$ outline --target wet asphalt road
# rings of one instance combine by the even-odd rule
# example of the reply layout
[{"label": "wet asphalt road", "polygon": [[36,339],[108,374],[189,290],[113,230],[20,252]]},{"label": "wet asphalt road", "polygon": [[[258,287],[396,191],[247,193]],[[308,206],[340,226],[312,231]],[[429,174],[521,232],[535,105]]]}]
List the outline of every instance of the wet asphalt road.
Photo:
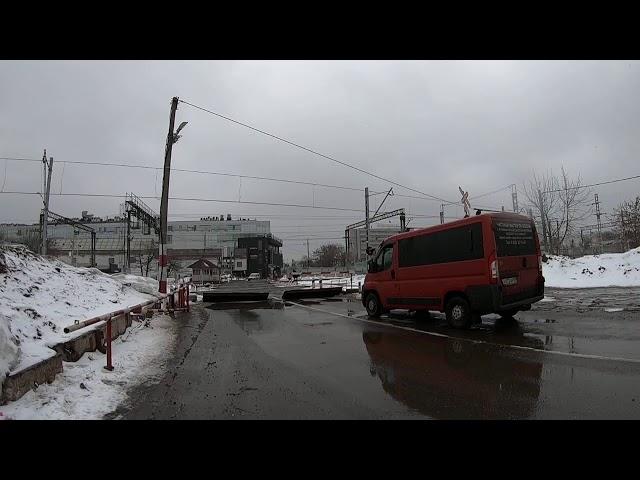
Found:
[{"label": "wet asphalt road", "polygon": [[343,298],[313,300],[285,306],[277,302],[215,306],[197,305],[190,314],[177,314],[178,342],[174,357],[160,383],[138,387],[129,393],[131,400],[106,418],[145,419],[586,419],[640,419],[640,288],[610,288],[606,289],[561,290],[547,289],[547,301],[537,303],[531,311],[517,314],[517,322],[505,322],[492,315],[483,317],[483,323],[466,332],[449,329],[441,313],[422,320],[400,310],[378,320],[369,320],[359,300]]}]

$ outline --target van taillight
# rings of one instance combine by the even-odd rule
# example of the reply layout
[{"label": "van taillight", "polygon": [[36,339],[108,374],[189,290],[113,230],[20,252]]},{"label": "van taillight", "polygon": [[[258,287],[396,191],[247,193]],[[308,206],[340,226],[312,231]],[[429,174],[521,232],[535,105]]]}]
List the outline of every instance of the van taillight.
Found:
[{"label": "van taillight", "polygon": [[491,279],[497,281],[499,276],[498,265],[496,257],[492,254],[489,258],[490,264]]},{"label": "van taillight", "polygon": [[541,257],[539,254],[538,259],[539,272],[542,274],[542,255]]}]

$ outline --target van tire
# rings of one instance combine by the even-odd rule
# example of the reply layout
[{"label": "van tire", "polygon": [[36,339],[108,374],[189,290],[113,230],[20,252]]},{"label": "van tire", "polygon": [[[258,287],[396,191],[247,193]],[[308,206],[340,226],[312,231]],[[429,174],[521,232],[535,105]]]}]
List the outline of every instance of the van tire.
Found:
[{"label": "van tire", "polygon": [[445,310],[447,321],[450,326],[454,328],[461,329],[467,328],[470,326],[472,318],[472,313],[468,301],[460,296],[455,296],[448,301]]},{"label": "van tire", "polygon": [[382,308],[381,303],[377,294],[373,292],[369,292],[365,298],[365,306],[367,313],[370,317],[378,318],[382,313]]}]

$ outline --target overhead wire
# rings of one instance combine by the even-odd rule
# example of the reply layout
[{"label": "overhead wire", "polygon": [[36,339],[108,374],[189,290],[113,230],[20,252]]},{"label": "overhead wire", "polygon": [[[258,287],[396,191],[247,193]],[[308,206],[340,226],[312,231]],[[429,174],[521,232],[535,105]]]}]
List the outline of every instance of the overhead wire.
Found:
[{"label": "overhead wire", "polygon": [[449,201],[429,194],[386,178],[380,176],[373,173],[330,156],[321,153],[312,149],[283,138],[252,126],[229,117],[181,99],[178,101],[200,110],[219,117],[231,122],[265,135],[288,144],[308,152],[362,173],[377,179],[417,193],[429,197],[445,202]]},{"label": "overhead wire", "polygon": [[[258,205],[280,206],[285,207],[307,208],[328,210],[345,211],[362,212],[363,210],[338,207],[320,206],[267,202],[245,201],[218,199],[211,199],[191,197],[169,197],[170,200],[185,201],[213,202],[216,203],[234,203]],[[101,197],[108,198],[126,198],[125,194],[102,194],[80,193],[57,193],[51,192],[50,195],[65,196]],[[41,192],[8,191],[6,192],[0,192],[4,194],[31,195],[41,195]],[[137,196],[141,199],[153,199],[160,200],[157,196],[144,196]]]},{"label": "overhead wire", "polygon": [[[339,185],[328,184],[298,180],[238,174],[233,173],[177,168],[170,168],[170,172],[177,172],[201,174],[251,179],[304,185],[355,191],[362,193],[365,189]],[[80,165],[106,166],[115,167],[145,169],[156,170],[156,180],[158,170],[164,170],[163,167],[152,166],[148,165],[102,162],[61,160],[56,163],[66,163]],[[25,158],[0,157],[0,159],[15,161],[20,161],[41,162],[41,160]]]}]

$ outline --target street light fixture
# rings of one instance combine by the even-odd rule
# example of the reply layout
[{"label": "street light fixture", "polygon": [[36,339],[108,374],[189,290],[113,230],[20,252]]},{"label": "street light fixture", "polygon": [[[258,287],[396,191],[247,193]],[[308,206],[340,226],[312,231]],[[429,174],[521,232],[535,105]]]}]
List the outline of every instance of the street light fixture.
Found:
[{"label": "street light fixture", "polygon": [[181,123],[175,132],[173,136],[173,142],[175,145],[181,136],[180,134],[179,136],[179,132],[186,126],[188,122],[187,123],[186,121]]}]

